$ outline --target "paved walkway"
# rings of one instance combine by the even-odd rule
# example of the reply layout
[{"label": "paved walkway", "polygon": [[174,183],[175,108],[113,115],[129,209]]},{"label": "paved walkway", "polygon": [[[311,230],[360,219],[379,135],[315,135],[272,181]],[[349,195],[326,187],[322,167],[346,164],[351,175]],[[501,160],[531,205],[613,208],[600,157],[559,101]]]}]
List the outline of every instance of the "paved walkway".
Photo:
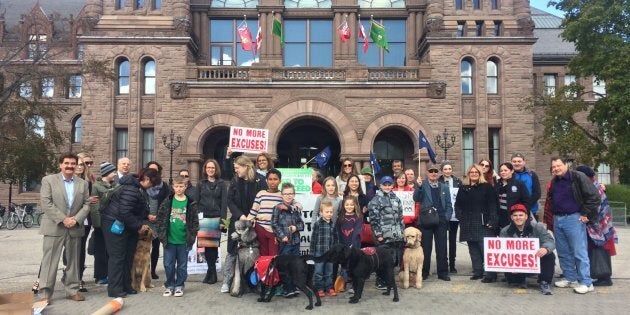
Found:
[{"label": "paved walkway", "polygon": [[[620,314],[627,308],[630,291],[630,240],[630,228],[618,228],[619,234],[618,255],[613,258],[613,287],[596,288],[596,292],[580,296],[567,289],[553,288],[553,296],[544,296],[539,293],[534,279],[530,279],[530,288],[526,290],[508,288],[505,283],[484,284],[479,281],[470,281],[471,269],[467,246],[459,243],[457,267],[460,273],[451,277],[452,282],[444,282],[431,275],[421,290],[412,289],[400,290],[401,302],[395,303],[374,288],[373,277],[366,285],[366,291],[359,304],[347,304],[347,294],[343,293],[336,297],[324,297],[322,306],[308,313],[317,314],[381,314],[385,313],[404,314],[428,313],[433,314],[578,314]],[[162,297],[161,285],[164,277],[161,259],[157,270],[161,278],[157,283],[157,289],[126,298],[124,307],[120,314],[207,314],[219,311],[241,314],[291,314],[304,311],[307,301],[303,294],[293,300],[275,296],[271,303],[257,303],[255,294],[248,294],[238,299],[219,292],[220,284],[210,285],[201,283],[202,275],[192,275],[188,279],[184,298]],[[0,229],[0,293],[28,291],[37,275],[41,254],[42,239],[36,228],[11,230]],[[46,308],[45,314],[90,314],[109,301],[105,287],[89,283],[85,302],[73,302],[63,298],[63,289],[58,281],[53,305]],[[90,278],[92,274],[93,258],[88,255],[86,277]],[[433,272],[435,272],[435,259],[433,255]]]}]

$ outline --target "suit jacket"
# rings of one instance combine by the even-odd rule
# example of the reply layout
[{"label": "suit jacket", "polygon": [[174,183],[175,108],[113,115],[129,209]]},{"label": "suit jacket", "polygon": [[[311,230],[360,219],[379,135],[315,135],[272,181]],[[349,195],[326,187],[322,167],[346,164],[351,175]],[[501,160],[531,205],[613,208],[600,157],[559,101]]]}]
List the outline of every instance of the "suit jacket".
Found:
[{"label": "suit jacket", "polygon": [[[42,184],[40,192],[40,201],[43,214],[40,229],[40,234],[48,236],[63,236],[67,231],[73,237],[82,237],[85,233],[83,225],[84,220],[89,214],[89,205],[88,201],[89,193],[88,182],[74,175],[74,199],[69,214],[67,197],[61,173],[58,173],[46,176],[42,179]],[[77,224],[68,229],[63,224],[63,220],[68,217],[75,217]]]},{"label": "suit jacket", "polygon": [[[431,207],[435,206],[432,197],[430,184],[428,179],[424,179],[421,186],[414,182],[414,191],[413,198],[415,202],[420,202],[422,208]],[[449,221],[452,216],[453,208],[451,202],[450,188],[447,184],[442,182],[438,181],[438,183],[440,190],[441,202],[444,212],[439,215]]]}]

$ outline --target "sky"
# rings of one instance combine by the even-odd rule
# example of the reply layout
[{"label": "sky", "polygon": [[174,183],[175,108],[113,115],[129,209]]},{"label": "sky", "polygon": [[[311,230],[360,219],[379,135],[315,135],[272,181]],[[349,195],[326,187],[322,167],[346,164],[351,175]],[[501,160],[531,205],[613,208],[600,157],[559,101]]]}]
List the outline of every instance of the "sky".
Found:
[{"label": "sky", "polygon": [[549,0],[530,0],[531,7],[532,6],[542,10],[560,17],[564,17],[564,12],[562,11],[556,10],[555,7],[547,7]]}]

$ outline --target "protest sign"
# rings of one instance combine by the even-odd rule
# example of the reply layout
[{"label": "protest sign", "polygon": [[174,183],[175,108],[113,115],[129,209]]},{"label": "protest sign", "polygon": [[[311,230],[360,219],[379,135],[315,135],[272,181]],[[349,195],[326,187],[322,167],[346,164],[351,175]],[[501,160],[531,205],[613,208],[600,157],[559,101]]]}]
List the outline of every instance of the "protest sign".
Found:
[{"label": "protest sign", "polygon": [[269,133],[267,129],[259,129],[243,127],[231,126],[230,131],[229,146],[232,152],[241,152],[254,153],[267,152]]},{"label": "protest sign", "polygon": [[281,183],[291,183],[295,186],[295,190],[297,194],[310,194],[312,187],[312,170],[309,168],[278,168],[282,175]]},{"label": "protest sign", "polygon": [[496,272],[527,273],[540,273],[540,257],[536,256],[539,246],[539,240],[536,238],[492,238],[486,237],[484,240],[484,257],[485,271]]},{"label": "protest sign", "polygon": [[404,217],[415,217],[415,203],[413,199],[413,192],[411,191],[395,191],[394,194],[401,200],[402,210],[403,208],[403,213],[402,213]]}]

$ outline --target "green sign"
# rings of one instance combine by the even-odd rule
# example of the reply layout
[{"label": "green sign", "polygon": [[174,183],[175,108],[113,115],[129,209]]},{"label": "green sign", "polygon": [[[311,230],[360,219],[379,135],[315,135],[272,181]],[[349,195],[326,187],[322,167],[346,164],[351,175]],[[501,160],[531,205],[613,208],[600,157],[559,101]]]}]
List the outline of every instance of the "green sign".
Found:
[{"label": "green sign", "polygon": [[282,176],[281,182],[284,183],[286,182],[291,183],[295,186],[296,193],[311,193],[312,185],[312,170],[309,168],[279,168],[278,170],[281,172]]}]

